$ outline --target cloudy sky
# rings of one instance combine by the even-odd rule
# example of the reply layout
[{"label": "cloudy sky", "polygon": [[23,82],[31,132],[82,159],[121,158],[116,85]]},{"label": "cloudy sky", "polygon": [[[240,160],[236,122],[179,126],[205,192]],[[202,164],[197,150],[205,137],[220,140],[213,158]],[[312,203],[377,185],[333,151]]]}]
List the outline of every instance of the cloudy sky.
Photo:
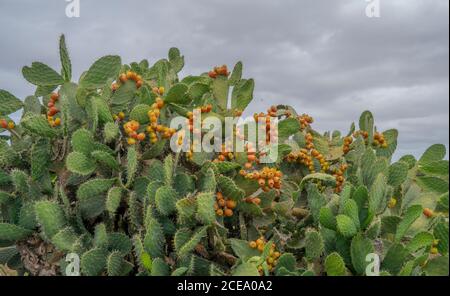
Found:
[{"label": "cloudy sky", "polygon": [[202,73],[215,65],[227,64],[231,67],[239,60],[244,61],[244,76],[254,78],[256,82],[255,99],[249,108],[250,112],[262,110],[273,104],[291,104],[301,113],[306,112],[316,119],[314,127],[322,131],[333,129],[347,131],[352,121],[356,121],[363,110],[370,109],[374,114],[379,130],[396,128],[400,131],[398,155],[409,153],[418,155],[432,143],[449,144],[449,0],[380,0],[380,18],[367,18],[365,11],[367,2],[363,0],[220,0],[138,0],[80,0],[80,18],[68,18],[65,13],[67,0],[0,0],[0,87],[22,98],[35,91],[20,75],[21,67],[37,60],[59,69],[57,41],[59,35],[65,32],[76,77],[99,57],[108,54],[120,54],[125,62],[138,61],[146,57],[151,62],[166,56],[168,48],[177,46],[185,56],[186,66],[181,74]]}]

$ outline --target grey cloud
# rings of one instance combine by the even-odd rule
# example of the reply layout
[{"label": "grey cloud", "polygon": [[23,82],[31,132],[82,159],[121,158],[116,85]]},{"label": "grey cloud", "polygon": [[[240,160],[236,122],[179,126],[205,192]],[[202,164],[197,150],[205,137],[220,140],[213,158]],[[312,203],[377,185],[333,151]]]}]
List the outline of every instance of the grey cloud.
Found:
[{"label": "grey cloud", "polygon": [[379,129],[397,128],[400,132],[398,154],[411,153],[417,156],[428,146],[436,142],[448,144],[449,71],[448,0],[381,0],[381,19],[368,19],[364,13],[366,4],[365,0],[317,1],[295,0],[272,1],[266,0],[229,1],[209,0],[185,1],[140,0],[132,1],[81,0],[81,19],[68,19],[64,13],[66,2],[62,0],[31,1],[3,0],[0,4],[0,86],[23,98],[33,90],[20,75],[20,68],[36,59],[58,68],[57,38],[60,33],[65,33],[77,76],[97,58],[106,54],[120,54],[126,62],[148,58],[150,62],[166,55],[168,47],[177,45],[186,57],[186,69],[181,73],[201,73],[218,64],[232,65],[239,60],[244,61],[244,75],[256,79],[255,101],[249,106],[248,114],[277,103],[290,104],[301,112],[310,113],[316,120],[315,127],[321,130],[336,129],[346,132],[352,121],[357,121],[360,113],[366,109],[373,110]]}]

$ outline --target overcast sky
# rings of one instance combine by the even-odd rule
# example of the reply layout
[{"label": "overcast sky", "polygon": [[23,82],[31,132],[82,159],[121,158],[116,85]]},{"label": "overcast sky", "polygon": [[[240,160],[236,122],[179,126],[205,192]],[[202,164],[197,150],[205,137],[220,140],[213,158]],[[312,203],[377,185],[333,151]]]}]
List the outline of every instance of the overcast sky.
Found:
[{"label": "overcast sky", "polygon": [[60,34],[65,33],[76,77],[99,57],[108,54],[119,54],[126,63],[147,58],[151,63],[167,55],[167,50],[174,45],[179,48],[185,56],[186,67],[181,74],[197,74],[207,71],[215,65],[227,64],[231,67],[241,59],[244,64],[244,76],[254,78],[256,82],[255,99],[249,107],[250,112],[262,111],[272,104],[290,104],[300,113],[306,112],[315,118],[314,128],[322,131],[336,129],[347,132],[352,121],[357,121],[361,112],[369,108],[374,113],[377,127],[381,130],[396,128],[400,131],[397,156],[406,153],[418,156],[432,143],[449,144],[449,0],[380,0],[380,18],[368,18],[365,13],[367,2],[363,0],[221,0],[193,0],[187,1],[149,0],[80,0],[80,18],[68,18],[65,13],[67,2],[63,0],[0,0],[0,86],[21,98],[33,93],[34,88],[21,77],[21,67],[39,60],[59,70],[57,41]]}]

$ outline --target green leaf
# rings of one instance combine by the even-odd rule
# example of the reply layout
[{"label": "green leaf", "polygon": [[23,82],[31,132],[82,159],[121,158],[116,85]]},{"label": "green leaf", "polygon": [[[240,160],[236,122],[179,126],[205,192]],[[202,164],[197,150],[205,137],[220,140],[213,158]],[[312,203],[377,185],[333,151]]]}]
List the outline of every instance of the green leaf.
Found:
[{"label": "green leaf", "polygon": [[130,239],[126,234],[118,232],[113,232],[108,234],[108,249],[111,251],[115,250],[118,251],[124,256],[128,255],[131,252],[132,248],[132,243]]},{"label": "green leaf", "polygon": [[257,268],[255,264],[245,262],[240,264],[239,264],[232,273],[233,276],[259,276],[259,273]]},{"label": "green leaf", "polygon": [[56,234],[51,238],[51,241],[56,247],[57,248],[62,251],[71,252],[73,249],[78,239],[78,237],[71,227],[67,227],[63,229],[62,229]]},{"label": "green leaf", "polygon": [[[234,111],[234,109],[241,110],[241,111],[245,110],[250,103],[253,99],[253,93],[255,84],[253,79],[245,80],[245,79],[237,82],[234,86],[232,93],[231,103],[231,107]],[[231,81],[231,86],[236,82]],[[231,78],[235,79],[234,77]],[[234,69],[237,70],[239,69]],[[233,73],[234,75],[234,70]]]},{"label": "green leaf", "polygon": [[260,255],[259,251],[257,249],[253,249],[249,246],[249,242],[244,240],[236,239],[232,238],[228,240],[233,251],[235,255],[244,261],[246,261],[251,258]]},{"label": "green leaf", "polygon": [[170,103],[181,104],[181,105],[189,103],[189,99],[187,95],[188,87],[188,86],[182,83],[178,83],[169,89],[166,96],[164,101],[168,103]]},{"label": "green leaf", "polygon": [[333,230],[336,230],[337,222],[335,217],[331,209],[327,207],[322,207],[320,210],[319,214],[319,218],[320,224],[326,228]]},{"label": "green leaf", "polygon": [[35,85],[40,86],[51,86],[60,85],[64,83],[63,78],[54,70],[48,66],[42,63],[38,62],[33,62],[31,67],[26,66],[22,68],[22,73],[25,79],[29,82]]},{"label": "green leaf", "polygon": [[80,265],[82,273],[87,276],[96,276],[100,274],[106,267],[108,254],[106,250],[97,248],[95,248],[88,251],[82,255]]},{"label": "green leaf", "polygon": [[50,239],[55,235],[62,229],[67,225],[67,222],[63,211],[60,205],[56,203],[49,201],[39,201],[35,203],[35,211],[37,220],[41,226],[44,233],[47,238]]},{"label": "green leaf", "polygon": [[449,191],[449,183],[446,181],[436,177],[422,176],[416,178],[416,181],[419,186],[426,191],[429,191],[434,192],[439,194],[443,194]]},{"label": "green leaf", "polygon": [[134,120],[139,122],[141,124],[145,124],[149,122],[148,111],[150,110],[150,106],[145,104],[138,104],[132,109],[129,116],[130,118],[130,120]]},{"label": "green leaf", "polygon": [[361,115],[359,121],[359,126],[360,130],[367,131],[369,134],[369,141],[371,141],[371,136],[373,132],[374,120],[372,113],[369,111],[364,111]]},{"label": "green leaf", "polygon": [[13,224],[4,223],[0,223],[0,241],[15,241],[23,239],[30,235],[31,235],[32,231]]},{"label": "green leaf", "polygon": [[385,200],[386,196],[386,191],[387,183],[386,178],[383,174],[379,174],[376,178],[375,181],[370,190],[369,197],[369,208],[372,212],[377,213],[379,213],[383,211],[386,206]]},{"label": "green leaf", "polygon": [[[109,168],[113,170],[119,170],[119,165],[114,157],[108,153],[104,151],[96,150],[98,151],[93,151],[91,154],[92,158],[100,164]],[[79,154],[84,156],[83,154],[79,153]]]},{"label": "green leaf", "polygon": [[446,256],[442,256],[440,257],[436,257],[428,261],[427,264],[424,269],[425,274],[429,276],[448,276],[449,274],[449,258]]},{"label": "green leaf", "polygon": [[127,104],[131,102],[135,95],[137,90],[136,85],[133,81],[127,81],[127,82],[123,84],[116,90],[112,96],[111,100],[114,106],[116,107],[113,107],[114,112],[124,111],[127,110]]},{"label": "green leaf", "polygon": [[417,161],[413,155],[403,155],[399,160],[399,162],[404,162],[408,164],[408,169],[412,169],[415,165]]},{"label": "green leaf", "polygon": [[449,161],[447,160],[439,160],[441,161],[437,161],[429,163],[423,165],[419,165],[419,169],[421,173],[435,175],[439,176],[444,177],[448,176],[449,170]]},{"label": "green leaf", "polygon": [[146,224],[146,233],[144,239],[144,248],[147,253],[153,258],[162,257],[164,254],[164,240],[165,240],[162,227],[156,219],[150,217]]},{"label": "green leaf", "polygon": [[32,146],[31,151],[31,174],[33,179],[36,180],[40,179],[47,171],[50,164],[50,147],[49,142],[45,139],[40,139]]},{"label": "green leaf", "polygon": [[206,225],[212,224],[216,221],[214,207],[215,200],[213,192],[208,192],[206,193],[200,193],[197,197],[197,219],[202,223]]},{"label": "green leaf", "polygon": [[66,46],[65,37],[66,36],[62,35],[60,37],[59,47],[60,55],[60,59],[62,67],[62,74],[63,78],[66,82],[70,82],[72,74],[71,63],[68,51]]},{"label": "green leaf", "polygon": [[72,152],[67,156],[66,161],[66,165],[68,170],[72,172],[80,175],[85,176],[92,174],[96,168],[95,162],[92,162],[92,160],[88,159],[85,155],[79,152]]},{"label": "green leaf", "polygon": [[108,105],[106,101],[101,97],[96,96],[91,98],[91,102],[95,105],[95,109],[97,110],[98,118],[99,122],[102,123],[113,122],[114,120]]},{"label": "green leaf", "polygon": [[392,274],[397,274],[401,269],[404,264],[407,257],[409,253],[407,249],[402,245],[398,243],[395,243],[389,248],[386,255],[383,260],[381,265],[381,269],[384,270],[388,271]]},{"label": "green leaf", "polygon": [[148,160],[156,157],[162,154],[167,143],[167,139],[163,139],[154,144],[147,150],[142,154],[142,159],[144,160]]},{"label": "green leaf", "polygon": [[393,164],[389,167],[388,184],[394,187],[396,187],[400,185],[406,180],[409,168],[408,164],[400,161]]},{"label": "green leaf", "polygon": [[132,146],[128,148],[127,157],[127,181],[126,186],[129,187],[134,181],[135,176],[137,172],[138,166],[138,157],[136,149]]},{"label": "green leaf", "polygon": [[434,162],[442,160],[445,157],[446,153],[446,149],[445,145],[440,144],[436,144],[429,147],[418,161],[419,165],[425,165]]},{"label": "green leaf", "polygon": [[303,178],[299,186],[302,191],[305,185],[306,185],[307,181],[313,180],[317,180],[322,181],[326,184],[323,185],[327,185],[334,186],[336,182],[335,178],[331,175],[323,173],[316,173],[312,174],[309,174]]},{"label": "green leaf", "polygon": [[294,134],[299,131],[300,127],[300,125],[297,119],[293,118],[290,118],[283,120],[278,123],[278,136],[281,138],[286,138]]},{"label": "green leaf", "polygon": [[169,51],[169,61],[173,70],[177,73],[182,70],[182,69],[184,66],[184,56],[181,56],[180,52],[178,48],[171,48]]},{"label": "green leaf", "polygon": [[223,161],[224,162],[219,162],[215,164],[219,173],[221,174],[225,174],[236,170],[237,169],[241,167],[241,165],[235,162]]},{"label": "green leaf", "polygon": [[324,195],[320,193],[316,185],[311,184],[307,189],[307,195],[308,205],[310,209],[315,222],[318,222],[320,219],[320,211],[322,207],[326,205],[327,201]]},{"label": "green leaf", "polygon": [[195,189],[195,183],[193,178],[191,175],[183,173],[178,173],[175,177],[174,182],[174,186],[176,191],[178,192],[179,196],[185,196],[194,191]]},{"label": "green leaf", "polygon": [[447,222],[441,220],[440,222],[435,225],[433,232],[434,236],[438,241],[437,247],[440,253],[446,255],[448,254],[449,244],[449,227]]},{"label": "green leaf", "polygon": [[106,208],[108,212],[112,215],[114,215],[119,207],[122,197],[122,188],[118,187],[112,187],[108,192],[106,200]]},{"label": "green leaf", "polygon": [[319,258],[322,254],[324,250],[324,243],[322,238],[320,234],[316,231],[309,231],[306,233],[305,242],[305,254],[306,258],[310,261],[312,261]]},{"label": "green leaf", "polygon": [[101,88],[106,84],[108,80],[114,78],[118,76],[121,66],[121,60],[119,56],[104,56],[95,62],[90,68],[87,72],[82,78],[80,82],[80,87],[90,89]]},{"label": "green leaf", "polygon": [[103,248],[107,249],[109,244],[109,240],[108,235],[106,228],[106,226],[104,223],[100,223],[95,226],[94,234],[93,243],[95,247]]},{"label": "green leaf", "polygon": [[237,186],[233,180],[228,177],[221,175],[217,177],[217,182],[220,189],[220,191],[223,195],[236,201],[238,201],[244,198],[245,192]]},{"label": "green leaf", "polygon": [[194,216],[197,210],[197,204],[196,199],[192,198],[184,198],[177,201],[176,206],[178,214],[178,217],[182,222],[194,218]]},{"label": "green leaf", "polygon": [[124,260],[120,252],[114,251],[108,255],[107,260],[106,267],[107,265],[107,272],[108,276],[119,276],[121,275],[124,262]]},{"label": "green leaf", "polygon": [[36,96],[29,96],[25,98],[23,105],[23,114],[29,113],[29,112],[37,114],[41,114],[42,106],[39,100]]},{"label": "green leaf", "polygon": [[[207,233],[207,227],[203,227],[193,233],[186,229],[181,229],[177,231],[174,238],[175,242],[175,248],[179,257],[182,258],[192,252],[195,248],[206,235]],[[183,236],[182,240],[179,236]]]},{"label": "green leaf", "polygon": [[120,131],[118,125],[112,122],[109,122],[105,124],[104,129],[104,137],[106,142],[109,143],[113,141],[118,138]]},{"label": "green leaf", "polygon": [[334,252],[327,256],[325,260],[325,270],[328,276],[343,276],[347,275],[347,271],[345,265],[345,263],[343,259],[338,253]]},{"label": "green leaf", "polygon": [[357,229],[353,221],[350,217],[341,214],[341,215],[336,216],[337,229],[340,234],[347,238],[353,237],[357,233]]},{"label": "green leaf", "polygon": [[375,252],[374,246],[372,244],[371,240],[367,238],[364,238],[361,234],[357,234],[352,240],[351,247],[351,256],[352,264],[356,272],[360,275],[364,275],[368,262],[366,262],[366,256],[371,253]]},{"label": "green leaf", "polygon": [[358,229],[360,228],[359,212],[357,203],[353,200],[351,199],[347,199],[343,202],[342,213],[343,214],[351,218]]},{"label": "green leaf", "polygon": [[406,244],[406,248],[412,253],[413,253],[422,248],[424,248],[432,245],[434,240],[434,236],[431,233],[427,232],[420,232],[410,241]]},{"label": "green leaf", "polygon": [[165,181],[166,185],[171,186],[173,181],[174,167],[174,162],[173,158],[171,154],[170,154],[165,158],[164,163],[164,169]]},{"label": "green leaf", "polygon": [[165,263],[163,259],[159,258],[156,258],[152,263],[151,275],[154,276],[166,276],[170,275],[170,269],[167,263]]},{"label": "green leaf", "polygon": [[156,191],[155,200],[158,211],[162,214],[167,216],[171,214],[176,211],[177,194],[175,190],[169,186],[165,186],[161,187]]},{"label": "green leaf", "polygon": [[51,127],[45,117],[37,114],[27,113],[21,120],[21,126],[32,134],[40,136],[53,138],[53,137],[57,136],[57,134],[56,130]]},{"label": "green leaf", "polygon": [[241,61],[240,61],[236,63],[236,64],[229,79],[229,84],[232,86],[234,86],[241,80],[242,74],[243,65]]},{"label": "green leaf", "polygon": [[77,191],[77,198],[79,202],[79,207],[81,212],[84,217],[88,218],[92,218],[97,216],[103,212],[105,208],[105,201],[106,199],[105,194],[113,185],[116,181],[116,179],[92,179],[80,185]]},{"label": "green leaf", "polygon": [[406,212],[403,217],[402,221],[398,224],[396,233],[395,234],[395,238],[396,242],[399,242],[403,237],[412,224],[421,216],[423,210],[422,206],[418,205],[413,205],[406,210]]},{"label": "green leaf", "polygon": [[277,263],[276,268],[277,272],[279,268],[284,268],[289,271],[293,273],[296,269],[296,260],[295,256],[291,253],[284,253],[279,257],[278,261],[278,265]]},{"label": "green leaf", "polygon": [[215,192],[216,190],[217,184],[215,176],[215,174],[212,168],[208,168],[205,173],[200,180],[200,191],[207,192]]},{"label": "green leaf", "polygon": [[86,156],[90,156],[91,152],[94,150],[95,142],[93,138],[93,136],[91,132],[83,128],[82,128],[80,129],[79,129],[73,133],[71,142],[73,150],[77,152],[80,152],[86,155]]},{"label": "green leaf", "polygon": [[23,103],[17,98],[15,96],[4,90],[0,89],[0,103],[1,101],[0,108],[0,116],[8,115],[17,111],[23,107]]},{"label": "green leaf", "polygon": [[213,79],[212,88],[213,95],[218,105],[222,110],[226,110],[227,108],[228,96],[229,90],[229,86],[227,78],[222,76],[216,77],[218,78]]}]

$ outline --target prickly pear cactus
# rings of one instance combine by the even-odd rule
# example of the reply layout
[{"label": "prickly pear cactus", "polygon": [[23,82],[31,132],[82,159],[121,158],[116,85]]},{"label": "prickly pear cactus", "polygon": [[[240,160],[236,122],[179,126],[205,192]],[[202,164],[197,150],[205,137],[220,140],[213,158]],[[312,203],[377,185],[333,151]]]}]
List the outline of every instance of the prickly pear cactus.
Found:
[{"label": "prickly pear cactus", "polygon": [[[265,151],[254,150],[246,132],[234,134],[246,143],[244,151],[236,152],[224,145],[217,151],[173,151],[172,142],[181,145],[185,139],[210,133],[209,127],[195,125],[194,112],[200,113],[205,118],[217,118],[222,124],[226,117],[240,116],[253,98],[254,80],[242,77],[242,63],[237,63],[231,73],[224,65],[205,73],[181,78],[177,75],[184,66],[184,58],[176,48],[170,49],[168,56],[152,65],[146,60],[125,65],[118,56],[106,56],[99,59],[74,82],[70,58],[63,35],[60,40],[61,70],[57,70],[37,61],[21,69],[25,79],[36,87],[35,93],[21,101],[6,90],[0,91],[0,274],[67,275],[69,268],[68,255],[79,258],[79,274],[88,276],[155,275],[253,275],[257,276],[368,275],[448,275],[448,199],[448,163],[444,145],[433,145],[418,159],[409,154],[392,163],[391,158],[396,149],[398,132],[394,130],[378,131],[373,115],[367,110],[345,135],[337,131],[321,133],[313,129],[313,117],[298,113],[290,106],[271,106],[268,111],[254,115],[253,121],[263,122],[263,134],[278,140],[271,148],[279,152],[273,162],[264,163]],[[182,117],[189,128],[184,134],[169,124],[175,117]],[[10,115],[21,110],[20,121],[14,122]]]}]

